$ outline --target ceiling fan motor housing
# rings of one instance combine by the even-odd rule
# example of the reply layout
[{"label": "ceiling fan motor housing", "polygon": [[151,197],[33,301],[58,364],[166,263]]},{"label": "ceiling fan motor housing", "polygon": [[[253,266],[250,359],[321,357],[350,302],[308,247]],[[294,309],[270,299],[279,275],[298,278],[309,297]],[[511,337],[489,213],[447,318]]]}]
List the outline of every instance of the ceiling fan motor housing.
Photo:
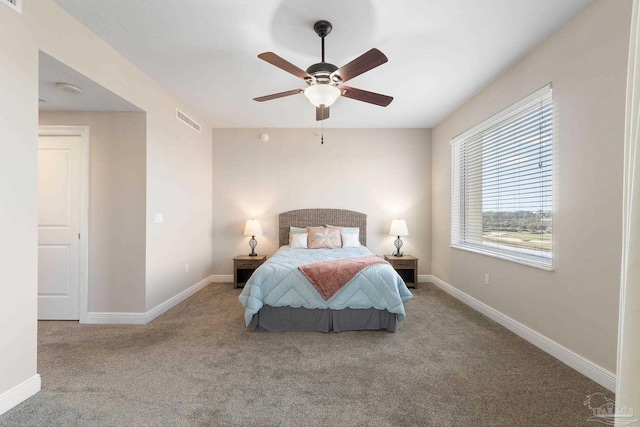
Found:
[{"label": "ceiling fan motor housing", "polygon": [[316,83],[325,84],[339,84],[342,80],[338,73],[334,73],[338,70],[338,67],[333,64],[324,62],[320,62],[312,65],[307,68],[306,72],[313,77],[310,79],[304,79],[310,84]]},{"label": "ceiling fan motor housing", "polygon": [[323,20],[318,20],[314,25],[314,30],[317,34],[319,36],[323,38],[327,36],[331,31],[332,29],[332,25],[329,21]]}]

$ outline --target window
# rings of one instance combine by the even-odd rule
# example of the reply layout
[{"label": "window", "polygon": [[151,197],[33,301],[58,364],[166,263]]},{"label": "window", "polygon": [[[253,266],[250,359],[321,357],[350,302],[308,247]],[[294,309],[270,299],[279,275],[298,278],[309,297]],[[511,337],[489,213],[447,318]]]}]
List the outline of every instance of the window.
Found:
[{"label": "window", "polygon": [[548,269],[552,268],[552,200],[553,108],[550,84],[452,140],[452,211],[451,246],[478,252]]}]

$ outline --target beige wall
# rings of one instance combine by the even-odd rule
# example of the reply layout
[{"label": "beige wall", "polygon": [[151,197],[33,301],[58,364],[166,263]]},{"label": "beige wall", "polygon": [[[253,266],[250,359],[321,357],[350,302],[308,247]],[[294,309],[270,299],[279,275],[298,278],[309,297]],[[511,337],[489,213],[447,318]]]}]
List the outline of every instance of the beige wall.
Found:
[{"label": "beige wall", "polygon": [[[203,126],[202,134],[198,134],[186,125],[179,122],[178,128],[172,129],[171,134],[147,134],[147,195],[146,308],[150,310],[210,275],[213,243],[211,214],[212,210],[212,154],[211,129]],[[165,222],[158,224],[154,223],[154,213],[163,213]],[[175,108],[166,120],[176,123]],[[189,272],[185,272],[185,264],[189,264]],[[147,110],[147,118],[149,124],[149,114]]]},{"label": "beige wall", "polygon": [[[0,274],[3,298],[0,304],[0,395],[36,375],[37,215],[37,199],[38,55],[41,50],[98,83],[146,112],[146,180],[145,225],[147,230],[145,257],[146,292],[145,308],[149,310],[210,275],[212,254],[211,219],[212,204],[211,155],[211,127],[200,117],[117,53],[107,44],[67,14],[51,0],[24,1],[22,16],[5,6],[0,7],[0,142],[0,195],[2,202],[0,213],[3,240],[11,243],[2,248]],[[197,133],[175,118],[177,106],[202,124],[202,133]],[[153,212],[165,212],[165,221],[162,225],[153,222]],[[190,263],[190,273],[184,273],[185,261]]]},{"label": "beige wall", "polygon": [[616,403],[628,408],[635,408],[636,419],[640,405],[640,365],[637,360],[640,352],[640,286],[640,215],[640,135],[640,0],[634,0],[627,94],[627,119],[625,135],[625,205],[623,243],[623,259],[621,289],[618,350],[618,380],[616,392]]},{"label": "beige wall", "polygon": [[0,5],[0,77],[0,233],[3,243],[0,247],[0,345],[0,394],[36,376],[37,292],[37,110],[38,87],[37,83],[38,63],[37,52],[29,41],[29,33],[23,24],[20,16],[7,7]]},{"label": "beige wall", "polygon": [[[626,72],[630,25],[631,0],[598,1],[450,115],[433,129],[433,145],[432,273],[437,277],[610,371],[615,372],[621,244],[622,174]],[[553,82],[554,118],[554,273],[485,256],[450,248],[450,139],[548,83]],[[483,285],[484,273],[490,274],[491,285]]]},{"label": "beige wall", "polygon": [[39,117],[39,125],[69,125],[89,127],[90,152],[89,275],[88,312],[145,312],[145,252],[146,226],[145,222],[146,178],[146,113],[108,113],[104,112],[64,113],[42,112]]},{"label": "beige wall", "polygon": [[[258,237],[257,252],[271,255],[278,248],[278,214],[289,210],[322,207],[354,210],[368,214],[368,246],[375,254],[391,254],[394,238],[388,235],[391,220],[400,217],[406,219],[410,235],[404,238],[403,252],[419,256],[419,274],[427,274],[430,270],[430,246],[431,162],[430,155],[431,137],[429,129],[324,129],[324,145],[320,144],[319,129],[213,129],[214,198],[213,222],[214,248],[214,274],[233,274],[233,256],[249,253],[248,238],[242,236],[245,220],[254,217],[260,220],[264,234]],[[271,137],[267,143],[260,140],[261,133],[268,133]]]}]

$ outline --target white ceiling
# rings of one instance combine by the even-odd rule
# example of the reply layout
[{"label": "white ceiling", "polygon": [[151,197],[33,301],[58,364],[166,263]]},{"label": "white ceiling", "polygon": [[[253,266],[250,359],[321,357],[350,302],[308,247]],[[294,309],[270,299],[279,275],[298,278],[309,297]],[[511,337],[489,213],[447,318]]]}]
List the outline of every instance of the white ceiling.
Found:
[{"label": "white ceiling", "polygon": [[303,69],[320,60],[320,39],[313,31],[313,23],[321,18],[332,22],[334,31],[325,39],[326,61],[341,66],[373,47],[380,49],[389,58],[389,62],[349,81],[350,86],[392,96],[395,100],[385,108],[341,97],[331,108],[331,118],[324,123],[326,127],[420,128],[433,126],[591,3],[594,0],[410,0],[396,1],[372,0],[238,0],[232,1],[210,0],[138,0],[120,1],[88,0],[54,0],[153,79],[202,115],[215,127],[316,127],[315,110],[302,94],[260,103],[253,101],[255,97],[307,86],[303,81],[257,58],[258,53],[271,51]]},{"label": "white ceiling", "polygon": [[[88,78],[43,52],[39,52],[39,111],[109,111],[113,112],[130,111],[142,111],[142,110]],[[56,87],[58,82],[71,84],[81,89],[82,94],[73,94],[61,90]]]}]

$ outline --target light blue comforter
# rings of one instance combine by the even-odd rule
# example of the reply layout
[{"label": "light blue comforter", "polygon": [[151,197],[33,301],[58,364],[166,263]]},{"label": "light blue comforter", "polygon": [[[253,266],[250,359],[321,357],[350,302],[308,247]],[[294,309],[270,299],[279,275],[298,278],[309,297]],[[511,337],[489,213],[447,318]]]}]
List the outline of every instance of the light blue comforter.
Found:
[{"label": "light blue comforter", "polygon": [[367,247],[332,249],[292,249],[288,246],[282,246],[277,252],[256,270],[247,282],[239,297],[239,301],[245,308],[245,322],[248,327],[253,317],[265,304],[274,307],[288,306],[315,309],[342,309],[346,308],[359,309],[368,308],[383,309],[396,314],[399,321],[405,317],[404,303],[413,296],[399,275],[389,264],[378,264],[365,269],[356,275],[352,280],[329,299],[325,301],[315,288],[297,267],[312,263],[347,258],[373,255]]}]

